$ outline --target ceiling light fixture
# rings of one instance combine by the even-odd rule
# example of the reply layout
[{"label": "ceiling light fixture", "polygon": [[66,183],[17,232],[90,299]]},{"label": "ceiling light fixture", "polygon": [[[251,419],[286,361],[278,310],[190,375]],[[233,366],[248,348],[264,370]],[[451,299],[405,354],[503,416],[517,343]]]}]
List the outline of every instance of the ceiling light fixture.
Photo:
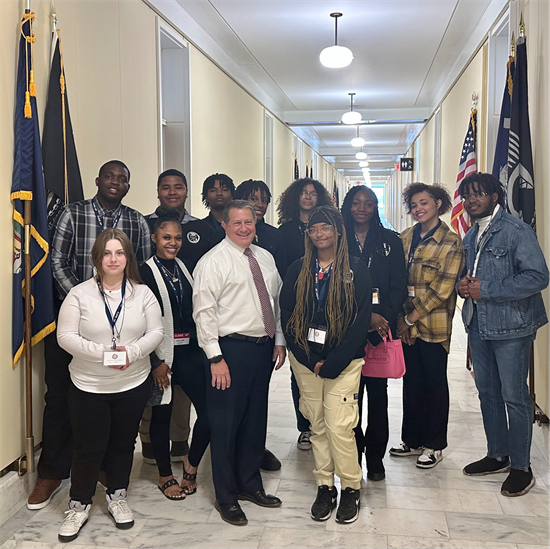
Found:
[{"label": "ceiling light fixture", "polygon": [[365,160],[359,162],[359,167],[364,168],[369,166],[369,162]]},{"label": "ceiling light fixture", "polygon": [[354,147],[362,147],[364,146],[366,142],[364,138],[360,137],[359,133],[360,129],[359,130],[360,127],[361,126],[357,125],[357,136],[351,140],[351,145]]},{"label": "ceiling light fixture", "polygon": [[353,110],[353,97],[356,93],[349,93],[350,99],[350,110],[342,115],[341,120],[344,124],[348,124],[348,125],[361,123],[362,119],[362,115],[358,112]]},{"label": "ceiling light fixture", "polygon": [[355,158],[358,160],[365,160],[367,157],[367,153],[363,152],[362,148],[361,151],[356,153]]},{"label": "ceiling light fixture", "polygon": [[337,19],[342,16],[342,13],[334,12],[329,15],[335,19],[335,44],[322,50],[319,57],[321,64],[329,68],[342,68],[347,66],[353,61],[353,55],[350,49],[337,45]]}]

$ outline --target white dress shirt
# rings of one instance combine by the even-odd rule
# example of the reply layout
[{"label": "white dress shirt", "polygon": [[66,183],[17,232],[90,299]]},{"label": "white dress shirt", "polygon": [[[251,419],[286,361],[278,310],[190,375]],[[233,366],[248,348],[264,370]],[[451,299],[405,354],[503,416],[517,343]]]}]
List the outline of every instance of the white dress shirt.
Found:
[{"label": "white dress shirt", "polygon": [[[57,325],[57,336],[59,345],[73,356],[69,366],[71,380],[78,389],[92,393],[115,393],[127,391],[140,385],[146,380],[151,370],[149,355],[154,351],[163,339],[163,328],[161,310],[156,298],[150,289],[145,285],[126,285],[125,304],[116,323],[116,329],[120,331],[120,338],[116,346],[125,346],[130,366],[123,371],[103,366],[103,353],[112,347],[112,329],[106,314],[104,302],[94,277],[70,289],[61,307]],[[106,294],[112,314],[121,302],[121,289]]]},{"label": "white dress shirt", "polygon": [[[260,302],[247,257],[244,250],[227,237],[200,259],[193,273],[194,280],[193,303],[193,315],[197,328],[198,342],[208,358],[222,354],[218,341],[219,337],[223,337],[233,333],[254,337],[266,336],[261,309]],[[279,294],[282,283],[273,256],[265,250],[252,244],[250,248],[260,267],[270,299],[276,322],[275,345],[285,345],[280,323]]]}]

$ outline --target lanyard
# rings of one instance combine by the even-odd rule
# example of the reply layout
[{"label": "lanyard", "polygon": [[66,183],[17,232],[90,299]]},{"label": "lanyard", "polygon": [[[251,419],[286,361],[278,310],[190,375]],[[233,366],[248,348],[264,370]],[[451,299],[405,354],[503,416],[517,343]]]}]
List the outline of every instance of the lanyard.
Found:
[{"label": "lanyard", "polygon": [[476,253],[476,258],[479,253],[481,248],[484,243],[484,241],[491,226],[491,222],[490,222],[485,229],[479,238],[477,239],[476,244],[476,249],[475,247]]},{"label": "lanyard", "polygon": [[[362,256],[366,242],[366,238],[365,241],[365,245],[362,246],[358,238],[356,233],[354,231],[354,236],[359,249]],[[372,259],[372,249],[371,251],[366,262],[367,266],[367,268],[370,268],[371,263]]]},{"label": "lanyard", "polygon": [[[318,260],[316,260],[315,290],[315,292],[318,304],[318,309],[321,309],[324,303],[325,297],[330,280],[330,278],[332,271],[332,263],[327,273],[323,273],[322,272],[323,276],[319,277],[320,271],[320,266]],[[323,286],[320,288],[320,280],[324,280]]]},{"label": "lanyard", "polygon": [[106,315],[111,326],[112,334],[112,349],[115,350],[116,346],[117,339],[120,340],[120,334],[122,330],[123,319],[120,328],[115,334],[115,327],[121,312],[124,306],[124,301],[126,286],[126,278],[125,276],[122,283],[121,294],[121,301],[113,316],[104,292],[103,291],[99,279],[97,282],[99,290],[104,300],[105,308]]},{"label": "lanyard", "polygon": [[[157,256],[154,257],[155,262],[160,269],[163,275],[165,280],[170,286],[174,293],[180,315],[180,319],[184,320],[183,319],[183,288],[180,271],[176,261],[174,264],[175,268],[174,275],[160,262]],[[176,289],[174,282],[178,282],[178,289]]]},{"label": "lanyard", "polygon": [[[97,221],[101,229],[102,232],[105,228],[102,217],[100,217],[99,212],[94,202],[92,200],[92,204]],[[111,228],[115,229],[120,219],[122,212],[122,208],[120,208],[118,213],[114,219],[113,220],[112,226]]]},{"label": "lanyard", "polygon": [[[415,252],[418,246],[423,242],[432,236],[441,225],[441,221],[439,221],[436,227],[432,229],[422,238],[420,238],[415,244],[415,235],[413,231],[413,236],[409,253],[408,261],[407,266],[407,275],[413,262]],[[419,232],[418,235],[419,237]]]}]

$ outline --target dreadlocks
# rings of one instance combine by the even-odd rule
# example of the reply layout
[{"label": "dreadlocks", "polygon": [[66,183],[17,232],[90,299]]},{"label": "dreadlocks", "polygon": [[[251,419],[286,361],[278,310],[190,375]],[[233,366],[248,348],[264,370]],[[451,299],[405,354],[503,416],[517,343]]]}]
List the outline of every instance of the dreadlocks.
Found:
[{"label": "dreadlocks", "polygon": [[[313,209],[310,214],[308,226],[315,215],[320,213],[326,218],[326,223],[332,226],[337,238],[336,252],[329,284],[325,308],[326,312],[327,326],[326,344],[334,342],[340,343],[348,327],[353,323],[355,316],[354,308],[355,304],[355,295],[352,275],[349,260],[346,232],[341,215],[333,206],[321,206]],[[288,332],[294,335],[296,343],[303,347],[309,357],[308,331],[315,312],[314,301],[312,297],[314,292],[314,273],[316,269],[317,250],[308,236],[305,240],[305,254],[300,272],[295,287],[297,302],[288,324]]]},{"label": "dreadlocks", "polygon": [[295,219],[299,219],[300,215],[300,210],[299,206],[300,196],[305,186],[309,184],[313,185],[317,194],[317,206],[323,206],[332,204],[332,199],[325,187],[319,181],[309,178],[302,178],[295,181],[287,187],[280,197],[278,202],[277,211],[279,217],[278,222],[282,224]]}]

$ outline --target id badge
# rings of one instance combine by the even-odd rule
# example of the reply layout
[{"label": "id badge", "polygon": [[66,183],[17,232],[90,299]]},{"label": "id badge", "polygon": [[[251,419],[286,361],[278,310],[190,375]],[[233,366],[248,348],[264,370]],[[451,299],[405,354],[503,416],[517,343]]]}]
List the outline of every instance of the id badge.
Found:
[{"label": "id badge", "polygon": [[309,328],[308,335],[308,341],[324,345],[326,336],[326,331],[318,328]]},{"label": "id badge", "polygon": [[408,290],[408,296],[411,297],[415,297],[415,287],[413,286],[407,286]]},{"label": "id badge", "polygon": [[190,333],[174,333],[174,346],[189,345],[190,341]]},{"label": "id badge", "polygon": [[374,305],[378,305],[380,304],[379,293],[379,288],[373,288],[372,293],[372,304]]},{"label": "id badge", "polygon": [[104,351],[103,365],[107,367],[112,366],[122,366],[126,365],[126,357],[127,359],[126,351],[108,350],[110,351]]}]

